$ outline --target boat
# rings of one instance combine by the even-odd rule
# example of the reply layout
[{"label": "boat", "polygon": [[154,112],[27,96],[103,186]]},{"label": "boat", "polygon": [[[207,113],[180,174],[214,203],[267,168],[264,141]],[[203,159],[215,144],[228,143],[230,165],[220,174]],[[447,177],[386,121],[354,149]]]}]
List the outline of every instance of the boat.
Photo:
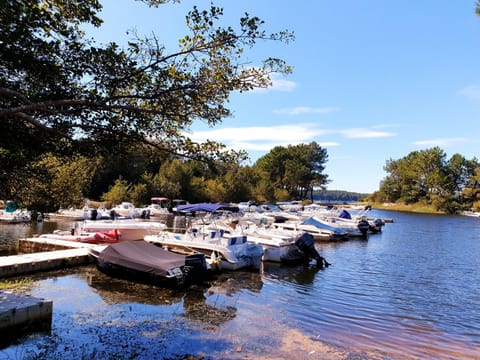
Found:
[{"label": "boat", "polygon": [[307,218],[300,221],[290,221],[278,223],[273,223],[272,226],[273,228],[280,229],[288,233],[288,232],[293,233],[306,232],[313,236],[314,240],[319,242],[328,241],[344,241],[348,239],[348,232],[344,230],[339,228],[335,228],[326,224],[316,221],[312,221],[312,218]]},{"label": "boat", "polygon": [[31,212],[27,210],[23,209],[19,209],[12,211],[13,212],[2,210],[0,212],[0,223],[11,224],[13,224],[26,223],[31,221]]},{"label": "boat", "polygon": [[[206,231],[205,224],[205,218],[202,218],[201,222],[191,222],[184,233],[176,233],[168,231],[164,231],[154,235],[146,235],[144,238],[145,241],[159,244],[172,251],[183,253],[187,253],[193,250],[204,253],[212,268],[219,270],[237,270],[247,268],[257,269],[261,266],[261,262],[263,254],[262,246],[247,242],[247,237],[244,235],[238,235],[230,236],[220,229],[210,228]],[[198,214],[210,215],[218,212],[229,211],[233,209],[230,205],[218,204],[200,203],[200,204],[179,205],[179,211],[186,213],[200,215]],[[212,220],[209,216],[208,221]]]},{"label": "boat", "polygon": [[83,243],[96,244],[106,244],[115,243],[121,241],[121,235],[118,230],[114,230],[107,232],[82,232],[78,233],[73,228],[71,231],[61,230],[56,230],[51,233],[42,234],[37,237],[39,238],[49,240],[53,240],[70,241]]},{"label": "boat", "polygon": [[255,224],[242,223],[241,219],[226,219],[213,221],[209,224],[199,227],[199,232],[208,234],[213,232],[222,234],[223,237],[242,236],[246,236],[246,242],[259,245],[263,248],[263,255],[262,260],[267,262],[294,263],[307,262],[312,258],[316,260],[320,266],[323,262],[323,258],[319,255],[314,246],[312,236],[312,242],[307,244],[306,240],[303,236],[305,232],[298,232],[294,234],[281,234],[265,231],[261,233],[255,230],[256,228]]},{"label": "boat", "polygon": [[147,242],[159,244],[164,248],[174,252],[185,254],[192,251],[204,253],[212,269],[233,271],[243,269],[259,269],[261,265],[263,250],[261,246],[247,242],[247,236],[225,236],[220,232],[210,233],[210,235],[201,232],[194,228],[190,228],[187,232],[180,234],[167,231],[162,232],[156,235],[146,235],[143,239]]},{"label": "boat", "polygon": [[345,218],[338,216],[331,216],[319,217],[313,216],[310,218],[312,222],[313,221],[339,229],[346,231],[349,237],[368,237],[368,233],[371,229],[371,225],[366,219],[362,218],[354,219],[350,218]]},{"label": "boat", "polygon": [[200,254],[183,255],[171,252],[155,245],[144,241],[135,241],[133,242],[121,242],[109,245],[102,249],[91,248],[89,252],[95,258],[98,269],[107,275],[163,287],[169,287],[176,288],[188,285],[193,281],[202,280],[206,275],[208,270],[204,255]]},{"label": "boat", "polygon": [[137,221],[133,219],[126,219],[122,220],[85,220],[81,226],[81,231],[92,232],[106,232],[116,230],[121,233],[121,241],[143,240],[145,235],[154,234],[164,231],[167,227],[165,223],[157,221]]},{"label": "boat", "polygon": [[71,207],[67,209],[61,208],[55,212],[51,212],[46,214],[46,218],[53,221],[80,221],[88,219],[92,220],[107,219],[110,217],[109,210],[106,209],[104,205],[102,205],[96,208],[87,203],[81,208]]},{"label": "boat", "polygon": [[171,213],[172,207],[172,203],[170,199],[165,197],[152,197],[151,200],[151,204],[146,207],[150,212],[150,216],[155,217],[159,216],[158,217],[167,215]]},{"label": "boat", "polygon": [[110,213],[110,217],[114,219],[123,218],[137,218],[148,219],[150,216],[150,209],[146,208],[138,208],[133,204],[129,202],[123,202],[111,208]]}]

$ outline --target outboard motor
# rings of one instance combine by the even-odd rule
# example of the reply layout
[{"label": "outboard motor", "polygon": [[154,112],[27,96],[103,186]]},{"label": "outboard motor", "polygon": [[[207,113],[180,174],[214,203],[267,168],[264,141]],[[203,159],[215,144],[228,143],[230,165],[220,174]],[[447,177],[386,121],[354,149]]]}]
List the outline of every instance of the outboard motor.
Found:
[{"label": "outboard motor", "polygon": [[92,220],[97,220],[98,212],[96,209],[92,209],[91,211],[90,218]]},{"label": "outboard motor", "polygon": [[382,227],[384,226],[384,223],[382,219],[377,218],[373,220],[373,225],[370,225],[370,231],[373,233],[378,233],[382,231]]},{"label": "outboard motor", "polygon": [[359,221],[357,226],[363,237],[368,237],[368,232],[370,229],[370,225],[368,221],[364,219],[363,219]]},{"label": "outboard motor", "polygon": [[295,243],[299,249],[311,258],[315,259],[317,263],[317,266],[326,267],[330,265],[323,257],[319,254],[314,245],[314,239],[312,235],[308,233],[303,233],[296,241]]}]

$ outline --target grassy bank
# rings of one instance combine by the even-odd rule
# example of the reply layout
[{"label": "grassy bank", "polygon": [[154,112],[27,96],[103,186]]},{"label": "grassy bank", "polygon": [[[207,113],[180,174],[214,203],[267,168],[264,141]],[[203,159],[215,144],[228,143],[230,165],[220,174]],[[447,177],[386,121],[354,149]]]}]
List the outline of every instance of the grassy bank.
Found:
[{"label": "grassy bank", "polygon": [[22,279],[12,280],[0,280],[0,291],[3,290],[22,290],[22,289],[31,287],[33,283],[33,280],[26,278]]},{"label": "grassy bank", "polygon": [[414,204],[392,203],[374,203],[370,205],[374,208],[385,210],[390,210],[410,212],[416,213],[437,214],[445,214],[445,212],[437,211],[432,205],[418,204]]}]

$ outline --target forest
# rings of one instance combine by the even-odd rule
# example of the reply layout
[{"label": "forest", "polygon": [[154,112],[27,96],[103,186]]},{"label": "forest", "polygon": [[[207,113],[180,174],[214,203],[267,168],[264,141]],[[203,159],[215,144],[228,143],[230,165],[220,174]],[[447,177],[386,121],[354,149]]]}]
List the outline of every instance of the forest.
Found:
[{"label": "forest", "polygon": [[[195,6],[185,16],[186,34],[178,39],[178,49],[168,53],[157,34],[142,36],[132,33],[126,47],[115,43],[98,44],[83,32],[84,25],[102,27],[101,4],[98,0],[76,1],[3,0],[0,10],[0,181],[0,199],[11,200],[38,211],[51,211],[63,207],[80,205],[86,198],[113,203],[127,200],[137,204],[145,204],[151,196],[164,196],[192,201],[238,201],[253,198],[260,200],[281,200],[311,196],[313,189],[327,184],[327,177],[323,172],[328,153],[316,143],[274,148],[252,166],[243,166],[248,156],[243,150],[227,149],[223,144],[212,141],[194,142],[188,135],[193,125],[199,121],[213,128],[232,113],[227,107],[231,92],[241,93],[271,86],[271,74],[289,74],[292,68],[284,61],[274,57],[245,59],[244,50],[258,46],[263,42],[287,43],[294,40],[294,34],[287,30],[268,32],[260,18],[246,14],[229,26],[222,24],[223,9],[210,4],[206,10]],[[138,0],[154,8],[176,0]]]},{"label": "forest", "polygon": [[480,211],[480,165],[476,157],[470,160],[459,154],[453,154],[449,159],[442,148],[434,147],[433,148],[411,152],[403,158],[395,160],[388,160],[384,168],[388,175],[381,182],[379,190],[368,196],[365,200],[375,203],[392,203],[426,205],[437,211],[447,213],[459,213],[463,211]]},{"label": "forest", "polygon": [[[233,92],[241,93],[270,86],[272,74],[289,74],[293,69],[281,58],[245,59],[245,49],[261,46],[262,42],[290,43],[295,35],[289,30],[269,32],[260,18],[245,13],[236,25],[226,26],[222,23],[223,9],[212,5],[203,10],[195,6],[184,18],[188,34],[178,39],[178,50],[168,53],[156,34],[141,37],[133,33],[125,48],[115,43],[99,44],[84,34],[83,25],[101,27],[102,20],[99,16],[102,6],[99,0],[74,1],[2,0],[0,13],[0,200],[11,200],[37,211],[52,211],[61,207],[80,206],[87,198],[113,204],[126,200],[138,205],[147,204],[153,195],[192,201],[235,202],[253,199],[264,202],[305,199],[314,200],[314,193],[324,190],[329,180],[324,168],[328,158],[327,151],[315,142],[275,147],[252,165],[245,165],[249,157],[242,149],[227,149],[223,144],[212,141],[196,142],[187,136],[193,125],[199,121],[213,128],[233,113],[228,107],[229,97]],[[381,202],[426,203],[438,210],[451,213],[480,208],[480,168],[477,159],[468,160],[456,153],[449,159],[440,147],[413,152],[401,159],[387,161],[385,169],[389,175],[382,181],[379,190],[367,197],[366,201]],[[174,0],[137,0],[156,8]]]}]

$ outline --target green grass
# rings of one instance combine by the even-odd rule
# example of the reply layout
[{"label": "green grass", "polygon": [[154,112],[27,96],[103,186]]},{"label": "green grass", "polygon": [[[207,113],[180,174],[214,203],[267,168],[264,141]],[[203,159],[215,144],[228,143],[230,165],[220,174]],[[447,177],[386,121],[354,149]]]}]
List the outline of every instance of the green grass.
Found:
[{"label": "green grass", "polygon": [[24,279],[8,280],[1,280],[0,283],[0,290],[17,290],[26,287],[32,286],[33,282],[33,280],[25,278]]},{"label": "green grass", "polygon": [[401,211],[418,213],[437,214],[444,214],[444,212],[441,212],[435,209],[432,205],[428,205],[419,203],[415,204],[393,203],[376,203],[371,206],[378,209]]}]

